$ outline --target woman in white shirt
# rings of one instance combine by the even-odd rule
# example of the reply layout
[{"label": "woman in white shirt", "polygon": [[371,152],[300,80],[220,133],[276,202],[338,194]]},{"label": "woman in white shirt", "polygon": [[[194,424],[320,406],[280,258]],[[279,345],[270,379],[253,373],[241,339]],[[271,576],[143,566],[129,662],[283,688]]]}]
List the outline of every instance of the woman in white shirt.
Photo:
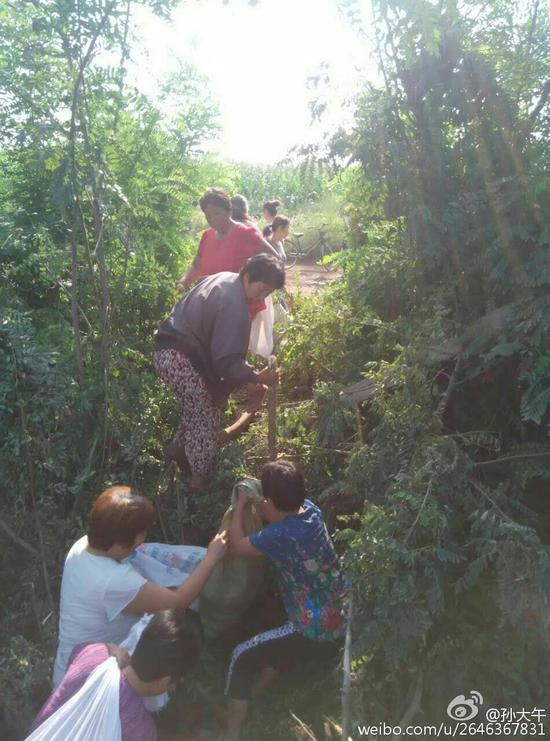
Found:
[{"label": "woman in white shirt", "polygon": [[199,594],[217,561],[224,555],[226,548],[225,533],[216,536],[210,543],[205,557],[190,576],[175,591],[149,582],[128,563],[123,562],[145,539],[148,528],[153,524],[155,517],[154,508],[149,500],[136,494],[128,486],[113,486],[102,493],[95,502],[90,513],[87,533],[72,546],[65,561],[61,587],[58,649],[54,666],[53,683],[55,688],[63,678],[72,651],[78,644],[90,642],[120,643],[144,613],[153,613],[168,609],[188,607]]},{"label": "woman in white shirt", "polygon": [[286,254],[284,248],[284,241],[289,234],[290,220],[288,217],[281,215],[275,217],[272,222],[264,231],[264,235],[268,241],[277,253],[277,255],[284,265],[286,261]]}]

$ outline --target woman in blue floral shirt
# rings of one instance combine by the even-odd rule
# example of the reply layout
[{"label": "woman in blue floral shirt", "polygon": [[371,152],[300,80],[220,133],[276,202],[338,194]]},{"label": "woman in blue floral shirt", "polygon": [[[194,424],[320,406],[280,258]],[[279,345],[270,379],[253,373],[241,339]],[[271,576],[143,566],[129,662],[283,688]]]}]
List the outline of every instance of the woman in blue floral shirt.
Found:
[{"label": "woman in blue floral shirt", "polygon": [[322,660],[333,656],[346,627],[345,608],[347,584],[340,570],[338,559],[319,508],[305,497],[305,483],[301,471],[290,461],[280,460],[266,465],[262,471],[263,515],[270,524],[264,529],[247,537],[243,528],[243,510],[247,500],[245,492],[240,493],[229,530],[231,554],[250,556],[265,556],[274,563],[288,620],[281,626],[258,635],[236,647],[231,657],[225,693],[229,698],[229,725],[227,739],[236,739],[245,717],[249,698],[273,677],[291,664],[304,661],[315,656]]}]

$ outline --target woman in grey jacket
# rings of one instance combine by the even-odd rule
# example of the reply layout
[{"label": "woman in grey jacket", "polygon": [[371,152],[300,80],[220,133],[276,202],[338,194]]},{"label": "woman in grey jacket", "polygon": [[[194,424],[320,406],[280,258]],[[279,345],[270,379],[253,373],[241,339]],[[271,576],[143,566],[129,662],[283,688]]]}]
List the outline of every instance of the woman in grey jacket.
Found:
[{"label": "woman in grey jacket", "polygon": [[219,415],[232,391],[240,385],[250,384],[249,391],[260,393],[262,387],[277,383],[277,373],[266,368],[257,373],[246,361],[250,330],[249,305],[265,299],[273,291],[284,286],[284,267],[275,257],[261,253],[250,258],[239,274],[226,272],[208,276],[199,281],[192,291],[178,302],[156,332],[154,362],[157,373],[173,391],[182,406],[182,416],[172,445],[180,455],[174,455],[177,461],[184,453],[191,470],[190,490],[196,494],[202,489],[205,474],[209,471],[216,451],[219,431]]}]

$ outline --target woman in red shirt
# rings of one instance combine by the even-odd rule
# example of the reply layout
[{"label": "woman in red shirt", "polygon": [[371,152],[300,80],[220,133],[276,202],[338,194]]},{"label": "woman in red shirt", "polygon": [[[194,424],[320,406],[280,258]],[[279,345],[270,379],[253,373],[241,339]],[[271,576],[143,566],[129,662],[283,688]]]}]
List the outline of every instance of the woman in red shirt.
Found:
[{"label": "woman in red shirt", "polygon": [[[235,221],[231,216],[232,210],[231,199],[224,191],[212,188],[208,190],[198,202],[210,227],[202,233],[197,253],[190,268],[178,283],[178,290],[183,291],[200,278],[204,276],[226,271],[238,273],[249,258],[256,254],[264,252],[279,257],[272,246],[264,239],[255,226]],[[251,311],[251,316],[266,307],[263,302]]]}]

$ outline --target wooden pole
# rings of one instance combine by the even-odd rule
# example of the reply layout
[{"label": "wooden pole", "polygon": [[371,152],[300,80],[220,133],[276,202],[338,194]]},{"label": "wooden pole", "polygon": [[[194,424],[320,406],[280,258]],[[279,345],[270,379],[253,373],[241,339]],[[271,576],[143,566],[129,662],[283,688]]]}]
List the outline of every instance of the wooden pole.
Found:
[{"label": "wooden pole", "polygon": [[[276,385],[272,385],[268,391],[268,437],[269,457],[272,462],[277,459],[277,438],[276,415],[276,407],[277,403],[276,390]],[[276,356],[270,355],[268,362],[268,366],[270,370],[275,371],[277,367]]]},{"label": "wooden pole", "polygon": [[342,726],[341,741],[349,741],[351,728],[351,672],[352,666],[351,651],[352,633],[351,635],[352,613],[352,596],[350,595],[348,614],[348,620],[345,638],[345,642],[343,664],[343,677],[341,701],[342,707]]},{"label": "wooden pole", "polygon": [[356,419],[358,431],[358,438],[361,445],[364,443],[362,424],[360,405],[359,402],[355,402],[355,407]]}]

